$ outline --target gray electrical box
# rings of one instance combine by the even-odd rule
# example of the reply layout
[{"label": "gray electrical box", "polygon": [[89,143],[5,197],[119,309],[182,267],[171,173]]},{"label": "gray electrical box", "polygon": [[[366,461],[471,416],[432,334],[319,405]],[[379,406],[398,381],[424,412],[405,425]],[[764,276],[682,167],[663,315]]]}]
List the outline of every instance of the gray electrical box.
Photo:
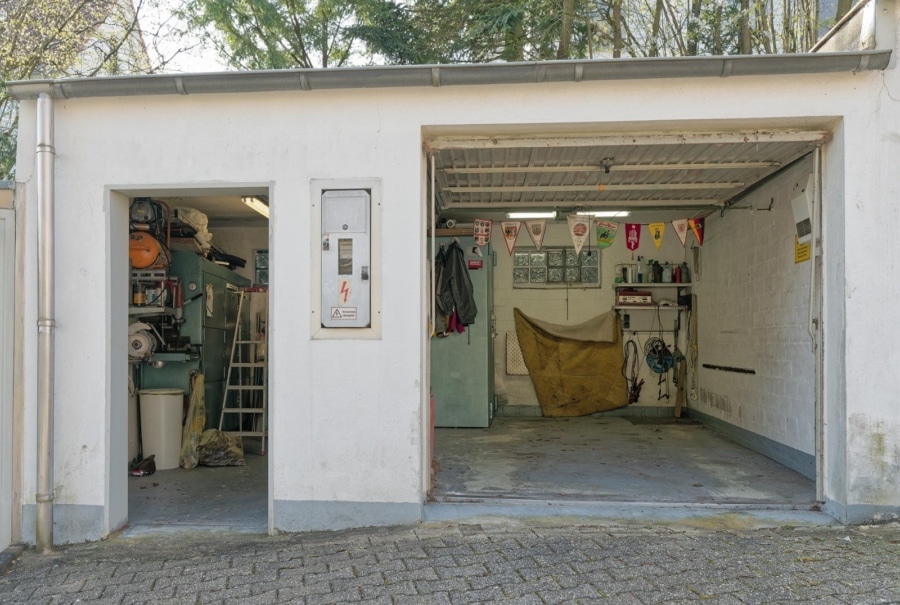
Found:
[{"label": "gray electrical box", "polygon": [[370,222],[371,195],[367,190],[329,190],[322,193],[321,273],[322,277],[321,292],[322,326],[328,328],[365,328],[371,325],[371,292],[370,261],[371,251]]}]

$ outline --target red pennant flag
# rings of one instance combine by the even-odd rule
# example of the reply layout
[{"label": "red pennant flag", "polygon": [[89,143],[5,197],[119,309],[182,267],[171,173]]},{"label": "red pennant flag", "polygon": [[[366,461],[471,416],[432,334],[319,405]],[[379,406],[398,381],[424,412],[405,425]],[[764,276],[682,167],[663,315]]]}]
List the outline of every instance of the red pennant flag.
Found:
[{"label": "red pennant flag", "polygon": [[640,244],[641,224],[629,223],[625,225],[626,241],[626,246],[628,250],[633,251],[637,250]]},{"label": "red pennant flag", "polygon": [[703,245],[704,236],[705,218],[698,218],[696,219],[689,219],[689,225],[697,240],[699,246]]}]

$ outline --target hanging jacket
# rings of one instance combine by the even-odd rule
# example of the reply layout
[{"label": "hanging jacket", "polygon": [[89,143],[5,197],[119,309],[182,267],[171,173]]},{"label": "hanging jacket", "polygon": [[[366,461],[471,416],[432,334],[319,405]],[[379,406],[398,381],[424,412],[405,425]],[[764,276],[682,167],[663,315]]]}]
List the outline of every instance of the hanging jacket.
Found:
[{"label": "hanging jacket", "polygon": [[473,323],[477,314],[477,309],[474,297],[472,283],[469,276],[462,247],[454,240],[446,249],[442,248],[438,255],[435,265],[438,270],[438,278],[436,287],[438,308],[445,315],[450,316],[456,310],[458,322],[464,325],[469,325]]}]

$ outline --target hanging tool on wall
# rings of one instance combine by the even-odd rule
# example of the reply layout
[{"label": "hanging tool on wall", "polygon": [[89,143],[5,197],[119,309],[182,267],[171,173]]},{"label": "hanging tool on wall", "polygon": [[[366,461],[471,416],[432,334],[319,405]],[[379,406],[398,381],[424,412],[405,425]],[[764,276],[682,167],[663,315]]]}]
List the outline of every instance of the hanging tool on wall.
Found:
[{"label": "hanging tool on wall", "polygon": [[[659,374],[658,387],[658,400],[670,398],[669,392],[668,373],[675,365],[675,357],[663,339],[662,323],[659,314],[659,307],[657,303],[656,315],[653,322],[658,325],[659,333],[659,337],[652,337],[648,339],[644,346],[644,352],[648,366],[653,372]],[[662,387],[665,383],[665,394]]]},{"label": "hanging tool on wall", "polygon": [[624,360],[622,370],[622,374],[626,381],[628,404],[636,403],[639,399],[644,380],[639,378],[640,364],[640,358],[638,346],[632,334],[624,346]]}]

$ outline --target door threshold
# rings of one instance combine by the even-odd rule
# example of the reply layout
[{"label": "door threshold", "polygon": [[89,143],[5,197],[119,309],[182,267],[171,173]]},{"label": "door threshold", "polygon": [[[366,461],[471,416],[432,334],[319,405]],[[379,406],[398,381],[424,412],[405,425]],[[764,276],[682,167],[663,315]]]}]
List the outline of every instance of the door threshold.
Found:
[{"label": "door threshold", "polygon": [[424,522],[461,521],[479,522],[529,518],[567,519],[572,522],[612,524],[673,524],[701,525],[708,529],[720,528],[724,529],[791,526],[798,525],[834,525],[838,523],[834,518],[818,510],[814,503],[718,503],[672,502],[585,501],[551,499],[532,499],[513,497],[442,496],[440,501],[427,503],[423,512]]}]

